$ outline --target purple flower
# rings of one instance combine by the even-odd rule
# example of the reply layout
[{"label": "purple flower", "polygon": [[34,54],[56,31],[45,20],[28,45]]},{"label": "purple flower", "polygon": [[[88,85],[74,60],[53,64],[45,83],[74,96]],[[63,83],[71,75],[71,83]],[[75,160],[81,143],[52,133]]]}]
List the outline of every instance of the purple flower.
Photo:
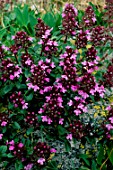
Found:
[{"label": "purple flower", "polygon": [[56,149],[53,148],[51,149],[50,150],[51,153],[56,153]]},{"label": "purple flower", "polygon": [[44,158],[40,158],[40,160],[39,158],[37,162],[41,165],[43,165],[45,161],[45,159]]},{"label": "purple flower", "polygon": [[0,141],[3,137],[3,134],[0,134]]},{"label": "purple flower", "polygon": [[68,134],[66,137],[66,139],[71,140],[72,140],[72,134]]}]

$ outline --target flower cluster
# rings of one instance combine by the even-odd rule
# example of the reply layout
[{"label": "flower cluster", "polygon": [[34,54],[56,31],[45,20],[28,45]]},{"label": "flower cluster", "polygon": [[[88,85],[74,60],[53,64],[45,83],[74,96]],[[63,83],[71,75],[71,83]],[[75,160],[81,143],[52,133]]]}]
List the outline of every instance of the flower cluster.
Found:
[{"label": "flower cluster", "polygon": [[45,143],[39,142],[35,145],[37,146],[34,146],[34,149],[33,156],[36,161],[38,165],[44,165],[47,161],[50,156],[50,155],[52,152],[56,152],[56,151],[53,147],[51,150],[50,146],[49,146],[44,142]]},{"label": "flower cluster", "polygon": [[54,123],[61,124],[62,126],[64,119],[62,117],[63,113],[64,115],[63,104],[62,106],[63,102],[62,96],[58,87],[56,86],[58,85],[53,85],[55,86],[51,87],[50,94],[49,96],[46,96],[46,101],[42,107],[38,112],[40,114],[42,114],[41,119],[42,117],[42,122],[47,122],[47,124],[51,124]]},{"label": "flower cluster", "polygon": [[45,24],[41,18],[39,18],[37,19],[38,23],[37,25],[36,23],[35,29],[36,33],[36,37],[41,38],[43,38],[44,34],[46,36],[48,33],[47,39],[49,35],[50,37],[50,31],[51,33],[50,28],[50,27]]},{"label": "flower cluster", "polygon": [[[80,81],[81,85],[79,89],[80,89],[79,94],[81,94],[84,98],[86,96],[86,99],[89,95],[93,95],[98,98],[98,97],[102,97],[103,98],[104,97],[105,89],[103,85],[99,85],[96,81],[94,77],[95,76],[93,76],[90,74],[85,74],[83,77],[82,75],[81,82]],[[84,91],[86,95],[84,96]]]},{"label": "flower cluster", "polygon": [[12,93],[11,97],[10,95],[10,100],[14,105],[15,108],[20,107],[23,109],[27,109],[28,107],[28,102],[27,104],[23,98],[21,91],[17,92]]},{"label": "flower cluster", "polygon": [[50,82],[49,75],[51,72],[52,68],[56,67],[55,66],[53,62],[52,62],[48,59],[47,58],[45,62],[42,60],[41,59],[38,63],[38,65],[34,65],[34,63],[31,67],[31,71],[30,69],[31,75],[31,76],[27,78],[27,83],[28,89],[34,89],[32,90],[36,91],[38,90],[42,95],[44,92],[44,90],[47,84]]},{"label": "flower cluster", "polygon": [[43,21],[39,18],[38,21],[38,23],[35,28],[36,32],[36,37],[41,38],[39,42],[37,43],[41,45],[42,45],[41,56],[43,53],[45,57],[46,56],[50,58],[51,58],[51,57],[54,53],[55,55],[58,49],[57,46],[58,48],[58,43],[55,41],[50,39],[51,37],[51,33],[52,29],[51,29],[46,25],[45,25]]},{"label": "flower cluster", "polygon": [[40,40],[41,41],[37,43],[42,45],[42,49],[41,54],[41,56],[43,52],[45,57],[46,56],[48,56],[46,57],[51,58],[51,57],[54,53],[55,55],[58,49],[57,46],[58,48],[58,43],[57,42],[50,39],[44,37],[44,38]]},{"label": "flower cluster", "polygon": [[93,46],[87,50],[85,58],[85,61],[82,62],[83,70],[84,72],[91,73],[95,71],[96,70],[98,70],[98,64],[100,59],[98,55],[97,57],[97,52],[95,48]]},{"label": "flower cluster", "polygon": [[68,128],[69,133],[70,132],[67,136],[66,138],[69,140],[72,140],[72,138],[76,138],[79,139],[83,137],[84,135],[83,131],[84,133],[84,127],[82,123],[78,120],[74,120],[73,123],[70,124]]},{"label": "flower cluster", "polygon": [[77,116],[80,114],[88,112],[87,111],[87,105],[86,107],[87,104],[85,100],[85,99],[80,96],[81,97],[76,96],[75,95],[74,100],[70,100],[68,103],[68,104],[70,107],[70,113],[72,113],[73,115],[73,113]]},{"label": "flower cluster", "polygon": [[91,35],[89,34],[91,34],[89,30],[83,31],[84,30],[80,30],[76,38],[75,44],[77,48],[77,49],[84,48],[85,48],[89,40],[91,40]]},{"label": "flower cluster", "polygon": [[92,7],[93,6],[88,6],[86,10],[85,9],[85,13],[83,19],[85,27],[90,27],[94,26],[94,25],[96,21],[96,19],[94,11]]},{"label": "flower cluster", "polygon": [[96,47],[102,45],[103,43],[103,46],[106,42],[106,39],[105,30],[103,26],[97,26],[93,28],[92,27],[91,37],[91,41],[94,47],[95,46]]},{"label": "flower cluster", "polygon": [[112,133],[111,133],[113,130],[113,108],[110,106],[109,106],[105,109],[108,110],[108,116],[106,120],[105,121],[104,126],[103,124],[104,127],[103,128],[105,132],[105,134],[107,138],[111,138],[112,137]]},{"label": "flower cluster", "polygon": [[2,73],[1,80],[3,80],[5,82],[7,80],[14,80],[15,78],[19,78],[21,73],[22,73],[22,69],[17,65],[15,65],[15,63],[11,61],[11,60],[9,57],[8,59],[2,60],[0,67],[0,69]]},{"label": "flower cluster", "polygon": [[11,48],[10,49],[13,54],[17,54],[18,50],[22,48],[23,49],[25,49],[25,52],[31,44],[31,42],[34,40],[25,33],[27,32],[21,31],[19,32],[17,32],[15,36],[12,36],[12,41],[13,39],[15,44],[11,46]]},{"label": "flower cluster", "polygon": [[26,155],[26,151],[23,143],[19,142],[21,143],[15,143],[13,139],[12,141],[8,142],[7,143],[8,147],[9,145],[9,151],[11,151],[14,155],[16,157],[21,160],[24,160]]},{"label": "flower cluster", "polygon": [[62,22],[63,29],[61,30],[62,34],[67,35],[75,36],[74,35],[76,34],[76,30],[75,30],[78,26],[78,24],[75,18],[78,14],[77,9],[71,4],[66,4],[62,14],[62,19],[63,17]]},{"label": "flower cluster", "polygon": [[103,75],[104,81],[103,83],[105,87],[113,87],[113,65],[109,65],[106,73]]},{"label": "flower cluster", "polygon": [[63,70],[61,77],[62,78],[57,78],[56,80],[57,86],[62,90],[60,91],[64,93],[69,89],[73,90],[71,91],[76,91],[78,87],[77,82],[77,80],[76,67],[75,68],[76,62],[77,50],[73,50],[70,46],[67,46],[66,49],[65,53],[60,55],[61,62],[60,60],[59,66],[61,66]]},{"label": "flower cluster", "polygon": [[33,64],[33,60],[30,54],[26,53],[22,55],[21,58],[21,62],[23,67],[28,67],[32,65]]},{"label": "flower cluster", "polygon": [[36,127],[38,126],[38,119],[35,113],[33,112],[28,112],[26,116],[25,121],[27,124],[32,125]]}]

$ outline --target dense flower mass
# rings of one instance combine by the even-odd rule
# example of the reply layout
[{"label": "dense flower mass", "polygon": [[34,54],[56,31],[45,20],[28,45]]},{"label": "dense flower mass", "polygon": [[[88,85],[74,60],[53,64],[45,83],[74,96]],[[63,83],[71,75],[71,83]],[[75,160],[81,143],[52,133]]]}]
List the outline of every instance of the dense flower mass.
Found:
[{"label": "dense flower mass", "polygon": [[96,21],[96,17],[93,9],[92,6],[88,6],[85,12],[83,19],[85,27],[90,27],[94,26]]},{"label": "dense flower mass", "polygon": [[76,29],[78,26],[78,24],[75,18],[78,14],[77,9],[71,4],[66,4],[66,5],[62,14],[62,24],[63,28],[61,32],[65,35],[69,35],[74,36],[76,33]]},{"label": "dense flower mass", "polygon": [[9,57],[8,59],[2,60],[1,64],[0,65],[0,69],[2,73],[1,80],[3,80],[5,82],[7,80],[14,80],[15,78],[19,78],[22,73],[22,71],[21,66],[20,68],[17,64],[16,66],[15,63],[11,61],[11,60]]},{"label": "dense flower mass", "polygon": [[41,38],[45,37],[43,36],[45,35],[46,37],[47,33],[49,37],[50,35],[50,27],[45,24],[41,18],[39,18],[37,19],[38,23],[35,28],[36,33],[36,37]]},{"label": "dense flower mass", "polygon": [[64,114],[63,105],[63,101],[62,96],[58,87],[54,85],[52,88],[51,86],[50,95],[46,96],[46,101],[42,107],[42,109],[41,107],[38,113],[43,115],[40,117],[42,118],[42,122],[46,122],[47,124],[51,124],[55,123],[60,124],[62,125],[64,120],[62,117]]},{"label": "dense flower mass", "polygon": [[28,102],[27,104],[23,98],[21,91],[18,92],[14,92],[10,97],[10,100],[14,105],[15,108],[21,107],[23,109],[27,109],[28,107]]},{"label": "dense flower mass", "polygon": [[98,27],[94,27],[92,30],[91,39],[92,44],[96,47],[105,43],[106,43],[106,39],[104,27],[100,26],[96,26]]},{"label": "dense flower mass", "polygon": [[84,48],[85,48],[89,40],[91,40],[91,37],[90,32],[91,31],[87,30],[86,31],[80,30],[77,36],[75,44],[77,47],[77,49]]},{"label": "dense flower mass", "polygon": [[[40,13],[36,14],[32,11],[28,9],[28,6],[17,8],[13,11],[13,15],[9,15],[9,18],[4,15],[3,30],[3,35],[0,35],[0,166],[7,169],[15,164],[15,169],[34,170],[38,170],[59,169],[63,170],[72,169],[103,169],[99,166],[104,166],[105,170],[112,169],[112,164],[109,151],[113,146],[112,142],[113,136],[113,98],[112,94],[113,86],[113,57],[108,55],[112,52],[112,35],[111,26],[106,22],[105,26],[102,15],[107,12],[107,8],[102,13],[90,3],[85,12],[78,10],[71,4],[66,4],[62,12],[62,16],[58,13],[49,12],[43,15],[43,19],[40,18],[36,19],[35,16],[40,17]],[[67,166],[64,156],[66,151],[66,157],[72,165]],[[107,159],[105,165],[101,162]],[[103,156],[100,161],[101,152]],[[112,22],[111,15],[109,20]],[[12,27],[12,22],[14,27]]]},{"label": "dense flower mass", "polygon": [[28,112],[25,118],[25,122],[30,125],[36,126],[37,128],[38,124],[38,119],[35,113],[33,112]]},{"label": "dense flower mass", "polygon": [[26,151],[23,143],[19,142],[21,143],[15,143],[13,139],[12,141],[8,142],[7,143],[8,147],[9,145],[9,151],[13,152],[14,156],[21,160],[25,159]]},{"label": "dense flower mass", "polygon": [[13,39],[15,44],[10,47],[10,49],[13,54],[17,54],[19,49],[24,49],[26,51],[31,44],[33,40],[32,37],[29,37],[26,32],[23,31],[17,32],[15,36],[14,34],[12,37],[12,41]]},{"label": "dense flower mass", "polygon": [[32,77],[31,75],[28,79],[27,77],[27,83],[28,89],[34,89],[32,90],[36,91],[38,90],[42,95],[44,92],[45,88],[50,81],[49,75],[50,75],[52,68],[56,67],[55,66],[53,62],[52,62],[48,59],[47,58],[45,62],[42,60],[41,59],[38,63],[38,65],[34,65],[34,63],[31,67],[31,70],[30,70]]}]

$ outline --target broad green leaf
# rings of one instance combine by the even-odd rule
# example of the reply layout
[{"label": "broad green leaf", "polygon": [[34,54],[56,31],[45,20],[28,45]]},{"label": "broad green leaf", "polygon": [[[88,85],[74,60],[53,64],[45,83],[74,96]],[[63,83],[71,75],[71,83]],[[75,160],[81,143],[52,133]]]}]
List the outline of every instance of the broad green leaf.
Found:
[{"label": "broad green leaf", "polygon": [[29,20],[28,16],[29,12],[28,10],[28,6],[26,5],[24,5],[23,14],[23,20],[24,26],[28,26],[27,25],[29,21],[28,18]]},{"label": "broad green leaf", "polygon": [[47,12],[44,16],[43,21],[44,19],[44,21],[48,26],[53,27],[55,26],[55,19],[53,15],[49,12]]},{"label": "broad green leaf", "polygon": [[14,10],[16,15],[17,20],[21,27],[22,26],[24,25],[23,15],[19,8],[15,8]]}]

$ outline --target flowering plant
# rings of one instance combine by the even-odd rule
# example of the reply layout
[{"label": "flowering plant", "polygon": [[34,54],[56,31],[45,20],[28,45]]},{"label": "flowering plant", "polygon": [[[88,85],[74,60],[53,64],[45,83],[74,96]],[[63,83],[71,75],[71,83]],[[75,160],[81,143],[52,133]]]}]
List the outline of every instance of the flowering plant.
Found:
[{"label": "flowering plant", "polygon": [[[80,162],[77,169],[103,169],[113,168],[112,155],[113,153],[109,151],[113,147],[111,140],[113,136],[113,112],[112,103],[109,102],[108,92],[111,94],[113,83],[112,77],[113,73],[112,64],[112,60],[107,60],[112,47],[112,35],[110,30],[106,31],[106,27],[98,23],[101,16],[101,14],[99,19],[92,3],[86,10],[83,16],[79,16],[79,11],[71,4],[66,4],[62,12],[62,18],[58,13],[54,18],[55,22],[51,24],[49,19],[54,17],[51,13],[45,14],[46,17],[36,19],[37,15],[26,6],[14,9],[14,15],[17,20],[13,28],[8,26],[2,36],[0,48],[0,98],[1,102],[0,107],[0,160],[2,163],[2,167],[8,167],[15,164],[16,170],[23,169],[29,170],[32,169],[59,169],[59,160],[55,160],[55,155],[58,155],[57,146],[53,144],[57,140],[62,141],[65,146],[66,152],[70,152],[71,148],[75,147],[77,142],[80,142],[83,147],[90,146],[89,153],[87,153],[87,148],[84,152],[78,151],[75,156],[80,160]],[[104,115],[98,114],[95,117],[94,108],[96,105],[102,107],[104,103]],[[109,162],[102,164],[102,163],[106,156],[108,156]],[[8,36],[7,34],[10,29],[10,33]],[[13,19],[9,22],[13,23]]]}]

